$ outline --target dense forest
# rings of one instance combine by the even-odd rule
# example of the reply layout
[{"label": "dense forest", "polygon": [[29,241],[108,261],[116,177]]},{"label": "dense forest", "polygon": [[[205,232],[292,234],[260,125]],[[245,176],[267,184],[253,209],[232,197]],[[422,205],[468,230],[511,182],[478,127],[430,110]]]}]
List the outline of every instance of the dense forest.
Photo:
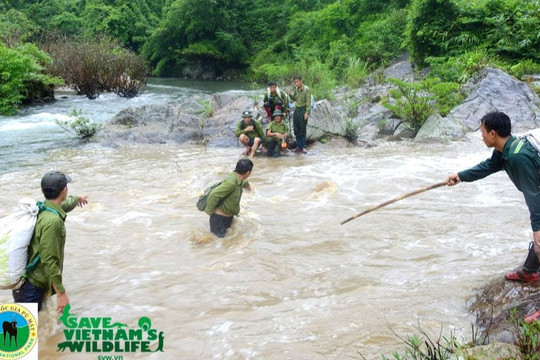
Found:
[{"label": "dense forest", "polygon": [[[331,96],[331,89],[338,85],[359,86],[372,72],[407,52],[418,70],[429,67],[431,75],[449,82],[462,83],[481,66],[496,65],[519,77],[528,73],[540,72],[540,0],[284,0],[271,2],[258,0],[0,0],[0,109],[0,113],[9,113],[12,105],[41,97],[43,89],[63,82],[69,85],[78,84],[79,78],[95,75],[101,79],[113,70],[119,73],[115,80],[144,75],[139,59],[153,76],[209,78],[242,78],[248,81],[288,81],[295,74],[302,74],[320,97]],[[95,87],[87,84],[74,86],[83,95],[88,86],[92,98],[116,86],[100,80],[102,85]],[[65,73],[65,69],[93,55],[93,66],[77,75]],[[121,86],[120,92],[135,95],[137,82],[127,90]],[[112,68],[105,66],[116,61]]]}]

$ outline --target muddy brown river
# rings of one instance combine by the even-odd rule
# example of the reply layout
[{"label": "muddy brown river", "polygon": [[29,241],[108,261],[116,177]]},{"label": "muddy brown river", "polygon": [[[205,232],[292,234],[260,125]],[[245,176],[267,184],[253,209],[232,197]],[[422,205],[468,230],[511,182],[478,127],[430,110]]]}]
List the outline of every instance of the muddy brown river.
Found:
[{"label": "muddy brown river", "polygon": [[[419,327],[436,337],[440,332],[469,341],[471,320],[465,303],[478,287],[523,262],[531,233],[525,201],[503,172],[474,183],[435,189],[401,201],[340,226],[347,217],[409,191],[444,180],[447,174],[471,166],[491,155],[477,135],[468,141],[443,144],[387,143],[368,149],[317,144],[304,156],[293,155],[277,159],[257,158],[250,181],[254,191],[244,193],[239,216],[225,239],[216,239],[209,231],[208,216],[196,209],[195,202],[205,187],[227,175],[240,157],[242,148],[220,149],[191,146],[155,145],[106,148],[93,144],[49,150],[38,163],[1,174],[0,217],[9,214],[24,195],[40,199],[39,183],[44,172],[57,168],[71,175],[70,194],[88,194],[89,204],[68,214],[64,281],[72,306],[71,311],[81,317],[109,317],[134,329],[143,315],[151,319],[153,327],[164,333],[164,352],[104,353],[57,351],[57,345],[66,339],[51,302],[39,317],[39,359],[95,359],[105,355],[118,355],[126,359],[378,359],[404,347],[394,333],[404,337],[417,333]],[[10,292],[0,292],[0,303],[11,302]]]}]

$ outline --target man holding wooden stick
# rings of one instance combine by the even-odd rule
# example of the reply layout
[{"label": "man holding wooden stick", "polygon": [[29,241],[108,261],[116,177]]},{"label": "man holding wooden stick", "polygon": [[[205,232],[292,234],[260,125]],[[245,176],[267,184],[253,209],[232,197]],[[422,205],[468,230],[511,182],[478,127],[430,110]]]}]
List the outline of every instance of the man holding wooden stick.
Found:
[{"label": "man holding wooden stick", "polygon": [[533,231],[533,240],[530,244],[528,254],[521,270],[511,272],[505,275],[506,280],[524,282],[537,282],[539,278],[538,271],[540,267],[539,259],[540,255],[540,155],[530,141],[511,135],[511,122],[508,116],[502,112],[490,112],[481,119],[481,130],[483,140],[487,147],[494,149],[491,157],[471,168],[458,173],[449,175],[446,181],[448,186],[452,186],[460,182],[470,182],[478,180],[504,169],[518,190],[522,192],[530,213],[531,226]]}]

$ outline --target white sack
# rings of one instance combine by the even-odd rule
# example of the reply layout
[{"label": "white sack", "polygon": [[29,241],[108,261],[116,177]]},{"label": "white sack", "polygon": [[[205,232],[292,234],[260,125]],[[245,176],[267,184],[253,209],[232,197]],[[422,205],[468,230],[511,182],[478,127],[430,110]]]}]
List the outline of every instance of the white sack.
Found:
[{"label": "white sack", "polygon": [[6,286],[17,282],[21,277],[24,274],[28,259],[28,247],[32,237],[39,210],[34,199],[27,198],[23,198],[18,203],[20,210],[5,217],[0,220],[0,286]]}]

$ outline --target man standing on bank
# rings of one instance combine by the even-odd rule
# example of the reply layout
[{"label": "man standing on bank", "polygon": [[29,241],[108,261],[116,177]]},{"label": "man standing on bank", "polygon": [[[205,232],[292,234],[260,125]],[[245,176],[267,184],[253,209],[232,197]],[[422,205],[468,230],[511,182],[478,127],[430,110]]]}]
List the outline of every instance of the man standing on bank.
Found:
[{"label": "man standing on bank", "polygon": [[289,94],[291,99],[296,103],[293,116],[294,132],[297,145],[294,152],[307,154],[306,147],[306,140],[307,124],[311,109],[311,90],[307,86],[303,84],[302,77],[297,75],[293,79],[294,87],[294,91]]},{"label": "man standing on bank", "polygon": [[219,186],[212,190],[208,196],[205,212],[210,216],[209,220],[211,232],[220,237],[225,237],[227,229],[231,227],[234,216],[239,214],[240,210],[240,202],[244,187],[248,191],[252,191],[247,179],[250,175],[253,168],[253,162],[245,157],[237,162],[235,170],[228,175],[228,177],[223,180]]},{"label": "man standing on bank", "polygon": [[508,116],[502,112],[492,112],[485,115],[481,120],[481,130],[483,140],[487,147],[494,149],[491,157],[471,168],[448,176],[447,185],[452,186],[460,182],[471,182],[480,179],[504,169],[516,188],[523,193],[530,214],[530,218],[534,241],[530,243],[528,255],[521,270],[511,272],[505,275],[506,280],[524,282],[536,282],[539,278],[538,271],[540,267],[539,257],[540,253],[540,156],[534,147],[526,140],[517,138],[511,134],[511,122]]},{"label": "man standing on bank", "polygon": [[35,259],[40,257],[33,269],[27,272],[24,284],[18,289],[13,291],[14,302],[21,303],[38,303],[38,312],[42,307],[45,294],[57,295],[57,312],[62,313],[69,300],[67,293],[63,285],[62,278],[64,258],[64,250],[66,238],[66,232],[64,224],[66,219],[66,213],[74,209],[77,205],[81,207],[88,203],[87,196],[78,196],[68,195],[67,184],[71,181],[70,177],[59,171],[52,171],[45,174],[41,181],[41,190],[45,197],[44,205],[47,209],[39,213],[32,238],[28,248],[29,265],[33,263]]}]

